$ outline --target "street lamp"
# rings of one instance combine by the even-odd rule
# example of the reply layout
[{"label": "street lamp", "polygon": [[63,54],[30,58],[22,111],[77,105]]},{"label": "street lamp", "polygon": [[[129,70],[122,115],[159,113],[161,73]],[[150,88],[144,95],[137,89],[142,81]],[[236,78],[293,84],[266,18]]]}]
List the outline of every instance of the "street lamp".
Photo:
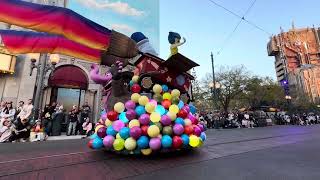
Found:
[{"label": "street lamp", "polygon": [[56,65],[59,61],[60,59],[59,55],[55,54],[51,54],[49,57],[49,61],[50,63],[51,64],[47,65],[47,54],[40,54],[39,61],[37,65],[36,64],[36,58],[31,56],[30,75],[31,77],[32,75],[33,69],[37,68],[37,86],[36,93],[34,99],[34,120],[40,119],[39,118],[39,114],[41,110],[42,90],[43,90],[44,78],[46,73],[54,70]]}]

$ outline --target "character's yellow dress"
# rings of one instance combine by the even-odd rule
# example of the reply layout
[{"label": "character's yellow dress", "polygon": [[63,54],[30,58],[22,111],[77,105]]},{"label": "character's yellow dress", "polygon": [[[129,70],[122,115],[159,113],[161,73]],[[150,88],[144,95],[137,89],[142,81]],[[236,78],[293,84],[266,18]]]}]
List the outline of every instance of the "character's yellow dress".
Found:
[{"label": "character's yellow dress", "polygon": [[170,58],[173,54],[174,55],[178,53],[178,47],[170,47],[170,52],[171,50]]}]

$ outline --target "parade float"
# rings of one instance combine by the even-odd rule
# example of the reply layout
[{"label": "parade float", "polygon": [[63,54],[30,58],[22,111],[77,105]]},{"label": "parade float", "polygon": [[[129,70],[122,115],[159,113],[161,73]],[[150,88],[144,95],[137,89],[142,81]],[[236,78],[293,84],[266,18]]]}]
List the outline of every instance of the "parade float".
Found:
[{"label": "parade float", "polygon": [[[72,56],[111,67],[105,75],[100,75],[98,65],[93,65],[90,74],[92,80],[103,87],[103,102],[105,110],[95,127],[95,133],[89,138],[88,147],[95,149],[105,149],[123,154],[139,154],[148,155],[160,152],[169,152],[200,147],[206,139],[205,128],[198,120],[196,116],[196,109],[191,103],[192,99],[191,82],[194,78],[187,72],[192,68],[199,65],[178,52],[178,46],[184,44],[186,39],[180,44],[180,34],[171,32],[168,37],[171,51],[170,57],[166,60],[159,58],[143,33],[137,32],[130,37],[101,26],[83,17],[68,9],[30,3],[18,0],[2,0],[0,4],[0,21],[39,31],[41,32],[29,32],[6,30],[1,30],[0,34],[6,48],[12,53],[58,53]],[[134,67],[132,71],[128,70],[127,66]],[[138,58],[134,63],[130,58]]]}]

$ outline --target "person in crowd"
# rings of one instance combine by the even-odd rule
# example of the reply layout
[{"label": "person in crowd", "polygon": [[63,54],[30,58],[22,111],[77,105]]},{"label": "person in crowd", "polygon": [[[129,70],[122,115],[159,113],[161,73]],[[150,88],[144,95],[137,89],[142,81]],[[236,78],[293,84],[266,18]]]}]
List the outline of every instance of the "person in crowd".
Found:
[{"label": "person in crowd", "polygon": [[18,125],[21,121],[25,121],[29,123],[29,121],[31,118],[33,110],[32,99],[29,99],[26,105],[24,105],[20,113],[18,114],[17,119],[17,123]]},{"label": "person in crowd", "polygon": [[85,102],[82,107],[80,113],[80,121],[77,126],[77,130],[79,133],[80,134],[82,133],[83,129],[82,124],[86,121],[84,120],[88,117],[90,117],[91,109],[88,103],[89,102]]},{"label": "person in crowd", "polygon": [[254,123],[255,120],[253,114],[251,114],[249,115],[248,128],[254,128],[254,127],[255,121]]},{"label": "person in crowd", "polygon": [[10,142],[15,142],[17,141],[26,142],[30,136],[30,131],[31,127],[28,119],[26,118],[20,118],[17,124],[13,130],[12,134],[9,139]]},{"label": "person in crowd", "polygon": [[62,105],[60,105],[55,113],[53,114],[52,119],[52,136],[60,136],[61,134],[61,125],[64,120],[64,111],[63,111],[64,109]]},{"label": "person in crowd", "polygon": [[50,107],[49,108],[49,112],[51,116],[52,116],[54,112],[55,112],[57,107],[57,103],[56,102],[52,102]]},{"label": "person in crowd", "polygon": [[41,141],[45,140],[45,133],[44,128],[41,122],[41,120],[36,120],[35,124],[34,125],[31,130],[30,135],[30,142]]},{"label": "person in crowd", "polygon": [[11,120],[10,120],[7,118],[2,118],[0,122],[0,143],[4,143],[9,141],[9,139],[12,133],[11,128],[12,124]]},{"label": "person in crowd", "polygon": [[11,121],[13,122],[14,121],[14,117],[16,112],[14,111],[17,111],[13,108],[12,103],[13,102],[8,102],[7,104],[6,102],[6,107],[2,110],[1,115],[2,118],[7,118]]},{"label": "person in crowd", "polygon": [[17,108],[16,106],[16,110],[15,114],[14,119],[16,119],[18,115],[22,110],[24,105],[24,101],[19,101]]},{"label": "person in crowd", "polygon": [[242,123],[242,127],[246,128],[250,126],[248,126],[250,116],[249,115],[246,111],[244,114],[244,120],[243,118],[241,125]]},{"label": "person in crowd", "polygon": [[[6,103],[7,102],[4,101],[0,102],[0,114],[4,109],[5,107],[6,109]],[[1,117],[1,116],[0,115],[0,117]]]},{"label": "person in crowd", "polygon": [[83,132],[80,134],[84,135],[88,136],[87,137],[91,135],[92,133],[93,126],[91,122],[90,123],[90,119],[91,118],[87,117],[86,116],[85,121],[82,125]]},{"label": "person in crowd", "polygon": [[69,120],[68,131],[67,135],[76,135],[76,129],[78,121],[78,113],[77,106],[73,106],[73,108],[69,113]]},{"label": "person in crowd", "polygon": [[42,118],[46,134],[49,136],[51,135],[52,129],[52,120],[50,112],[51,112],[50,109],[51,106],[49,104],[45,105],[45,106],[44,110],[42,114]]}]

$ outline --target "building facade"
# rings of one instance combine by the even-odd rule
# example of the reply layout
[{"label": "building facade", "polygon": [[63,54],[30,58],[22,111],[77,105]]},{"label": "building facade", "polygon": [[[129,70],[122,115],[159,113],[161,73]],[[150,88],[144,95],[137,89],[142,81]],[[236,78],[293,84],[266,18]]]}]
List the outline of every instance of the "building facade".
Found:
[{"label": "building facade", "polygon": [[[67,111],[71,109],[73,105],[82,106],[84,102],[88,102],[91,107],[93,120],[97,120],[99,114],[101,110],[101,87],[90,80],[89,73],[92,64],[84,60],[74,58],[68,56],[60,55],[60,61],[55,67],[55,71],[48,71],[45,76],[43,93],[43,97],[41,105],[43,109],[45,104],[49,104],[53,102],[57,102],[64,105],[65,110]],[[36,88],[37,75],[37,71],[35,68],[30,76],[31,66],[31,59],[35,59],[39,61],[40,54],[24,54],[19,56],[18,55],[13,73],[0,73],[0,101],[12,101],[15,105],[20,101],[26,101],[31,98],[35,99],[40,97],[34,97]],[[29,2],[52,5],[63,7],[67,4],[67,0],[29,0]],[[22,28],[2,23],[0,26],[1,29],[12,29],[27,30]],[[107,72],[106,68],[101,67],[101,73]],[[5,50],[3,46],[1,46],[0,52]]]},{"label": "building facade", "polygon": [[320,42],[319,38],[320,34],[320,29],[315,27],[311,28],[306,28],[296,29],[293,24],[292,29],[285,33],[281,28],[281,33],[277,35],[272,36],[268,44],[268,56],[275,56],[275,68],[278,82],[284,87],[287,87],[286,91],[286,95],[290,95],[294,92],[300,92],[295,94],[303,93],[307,95],[313,102],[318,103],[320,99]]}]

